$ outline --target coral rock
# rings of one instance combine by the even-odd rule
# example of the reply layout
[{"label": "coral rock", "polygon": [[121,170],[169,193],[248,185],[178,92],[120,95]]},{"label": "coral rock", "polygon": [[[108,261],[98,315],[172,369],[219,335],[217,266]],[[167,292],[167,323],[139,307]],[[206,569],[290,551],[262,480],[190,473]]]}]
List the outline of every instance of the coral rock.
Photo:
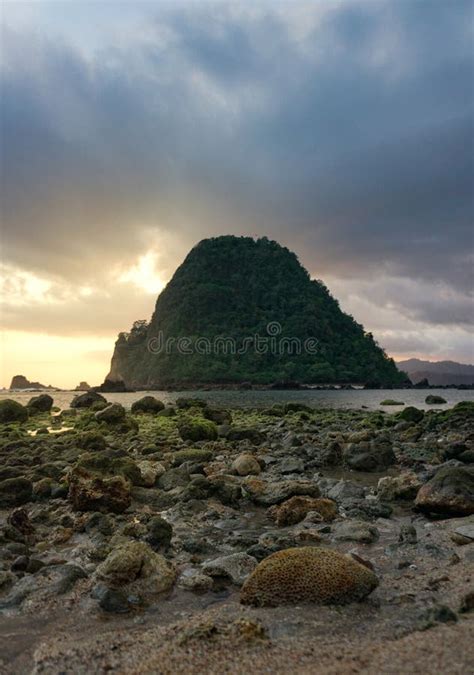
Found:
[{"label": "coral rock", "polygon": [[327,604],[342,604],[360,600],[372,592],[378,584],[378,579],[372,571],[350,557],[328,549],[317,547],[303,547],[283,550],[273,554],[261,562],[242,587],[240,599],[241,603],[256,606],[276,606],[286,604],[308,603]]}]

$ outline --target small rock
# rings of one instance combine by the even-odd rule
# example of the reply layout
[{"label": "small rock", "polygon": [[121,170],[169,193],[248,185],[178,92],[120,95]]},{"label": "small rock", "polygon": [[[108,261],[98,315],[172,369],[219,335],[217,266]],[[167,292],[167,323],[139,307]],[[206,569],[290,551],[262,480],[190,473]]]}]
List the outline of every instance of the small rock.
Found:
[{"label": "small rock", "polygon": [[223,556],[207,562],[203,564],[203,572],[212,577],[227,577],[235,584],[241,586],[244,582],[250,573],[254,570],[257,565],[257,560],[253,557],[245,553],[237,553],[226,556]]},{"label": "small rock", "polygon": [[379,537],[379,530],[373,525],[364,521],[354,521],[350,520],[345,522],[336,523],[333,529],[336,541],[352,541],[369,544],[375,542]]},{"label": "small rock", "polygon": [[458,618],[456,613],[446,605],[435,605],[424,612],[420,615],[417,626],[417,630],[426,630],[435,626],[440,623],[446,623],[457,622]]},{"label": "small rock", "polygon": [[399,543],[413,545],[417,544],[417,535],[416,528],[412,525],[403,525],[400,527],[399,538]]},{"label": "small rock", "polygon": [[235,459],[232,465],[232,468],[239,476],[256,475],[260,474],[261,470],[260,465],[255,456],[249,453],[242,453]]},{"label": "small rock", "polygon": [[470,612],[474,610],[474,590],[472,590],[463,596],[460,606],[460,612],[465,613]]}]

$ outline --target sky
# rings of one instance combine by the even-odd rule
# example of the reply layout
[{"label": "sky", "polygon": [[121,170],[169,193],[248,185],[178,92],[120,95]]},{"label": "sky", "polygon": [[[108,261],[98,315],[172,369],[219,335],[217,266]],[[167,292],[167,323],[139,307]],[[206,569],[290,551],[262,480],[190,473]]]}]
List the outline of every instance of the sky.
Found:
[{"label": "sky", "polygon": [[60,0],[53,2],[2,2],[1,11],[0,115],[1,205],[2,368],[0,386],[8,386],[14,373],[60,387],[74,387],[81,379],[97,385],[106,376],[117,332],[128,330],[134,320],[151,317],[157,296],[192,246],[204,238],[221,234],[268,236],[293,250],[313,277],[323,280],[344,309],[353,315],[395,359],[414,357],[473,362],[474,140],[474,3],[461,0],[315,0],[226,2],[149,0],[134,2]]}]

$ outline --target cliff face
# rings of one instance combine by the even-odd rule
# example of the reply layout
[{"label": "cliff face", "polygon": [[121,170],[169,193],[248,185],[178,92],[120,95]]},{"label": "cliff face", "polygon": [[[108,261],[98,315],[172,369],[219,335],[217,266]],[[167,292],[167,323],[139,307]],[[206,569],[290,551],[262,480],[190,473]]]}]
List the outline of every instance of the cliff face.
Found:
[{"label": "cliff face", "polygon": [[289,380],[309,383],[349,382],[399,384],[407,379],[355,320],[343,312],[322,282],[312,280],[293,253],[268,239],[225,236],[202,241],[192,249],[158,299],[150,323],[137,320],[129,333],[121,333],[116,343],[108,380],[123,380],[128,387],[154,387],[198,383],[229,383],[247,381],[261,384]]}]

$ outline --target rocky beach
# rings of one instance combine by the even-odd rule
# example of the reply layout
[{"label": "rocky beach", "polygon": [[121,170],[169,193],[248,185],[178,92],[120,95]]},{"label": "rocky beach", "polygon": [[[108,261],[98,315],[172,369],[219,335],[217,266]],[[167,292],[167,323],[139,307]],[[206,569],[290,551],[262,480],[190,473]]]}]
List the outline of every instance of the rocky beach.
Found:
[{"label": "rocky beach", "polygon": [[466,401],[440,411],[435,402],[425,411],[412,406],[396,411],[315,408],[290,400],[264,408],[221,408],[197,398],[179,398],[165,405],[150,394],[134,401],[130,410],[92,391],[74,398],[70,408],[58,409],[49,393],[36,395],[26,405],[4,398],[0,403],[1,443],[0,496],[0,608],[1,672],[68,673],[245,673],[249,672],[348,673],[470,673],[474,658],[474,403]]}]

